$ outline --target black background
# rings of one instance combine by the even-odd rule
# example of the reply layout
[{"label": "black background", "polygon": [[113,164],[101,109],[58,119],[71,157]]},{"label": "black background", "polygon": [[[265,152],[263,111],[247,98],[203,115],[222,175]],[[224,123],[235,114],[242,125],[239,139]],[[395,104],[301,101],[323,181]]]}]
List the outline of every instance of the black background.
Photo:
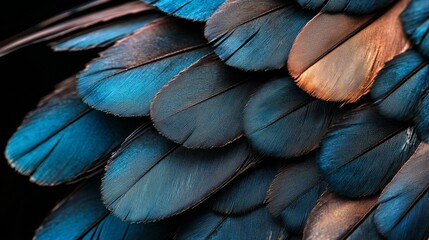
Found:
[{"label": "black background", "polygon": [[[27,112],[35,108],[39,99],[53,90],[55,84],[81,70],[89,59],[96,56],[95,52],[65,53],[53,53],[50,49],[39,44],[0,58],[0,105],[1,109],[0,142],[0,152],[3,153],[8,140],[20,123]],[[21,176],[8,166],[7,162],[1,153],[0,158],[0,216],[5,224],[0,225],[0,239],[31,239],[36,229],[57,202],[71,190],[74,186],[41,187],[29,182],[28,177]],[[84,1],[80,0],[37,0],[25,1],[5,0],[0,2],[0,41],[17,33],[47,18]]]}]

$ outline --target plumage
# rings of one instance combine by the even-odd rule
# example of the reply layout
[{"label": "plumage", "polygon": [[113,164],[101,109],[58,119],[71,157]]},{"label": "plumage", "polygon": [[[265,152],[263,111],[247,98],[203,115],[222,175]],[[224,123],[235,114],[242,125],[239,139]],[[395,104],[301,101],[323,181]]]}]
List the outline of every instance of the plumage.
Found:
[{"label": "plumage", "polygon": [[311,95],[327,101],[337,101],[354,102],[369,91],[377,72],[383,67],[384,63],[390,60],[396,55],[402,52],[407,46],[408,42],[402,28],[399,16],[410,0],[400,0],[386,12],[358,17],[341,14],[334,15],[321,13],[316,16],[305,26],[296,39],[289,56],[288,63],[288,68],[291,74],[295,78],[297,85]]},{"label": "plumage", "polygon": [[429,38],[428,34],[429,28],[429,2],[425,0],[412,0],[411,2],[405,10],[401,15],[401,19],[404,27],[405,32],[407,33],[411,40],[421,53],[427,57],[429,57]]},{"label": "plumage", "polygon": [[389,184],[383,191],[377,203],[378,206],[374,214],[374,221],[380,233],[389,239],[427,239],[429,236],[429,179],[427,173],[429,169],[429,145],[422,142],[412,157],[408,160]]},{"label": "plumage", "polygon": [[208,1],[200,0],[142,0],[149,4],[152,4],[157,7],[161,10],[169,14],[179,17],[191,20],[198,21],[205,21],[214,13],[217,8],[225,2],[225,0],[212,0]]},{"label": "plumage", "polygon": [[260,79],[231,68],[222,63],[213,53],[203,58],[185,70],[160,90],[153,101],[151,108],[151,117],[156,128],[165,136],[175,142],[189,148],[210,148],[225,145],[239,138],[242,134],[243,128],[241,118],[244,107],[251,95],[264,79]]},{"label": "plumage", "polygon": [[353,239],[357,240],[364,239],[382,239],[378,234],[372,221],[377,197],[366,198],[355,200],[348,199],[337,195],[330,191],[326,191],[319,200],[316,206],[311,212],[306,226],[304,230],[304,239],[312,240],[327,239]]},{"label": "plumage", "polygon": [[286,61],[293,42],[300,30],[314,15],[314,13],[300,9],[298,5],[292,1],[276,0],[261,0],[257,1],[239,0],[229,0],[217,10],[207,22],[205,29],[205,35],[209,41],[213,43],[216,54],[227,64],[231,66],[246,70],[254,70],[279,69],[285,66]]},{"label": "plumage", "polygon": [[287,165],[281,170],[272,183],[268,192],[268,207],[271,213],[282,220],[287,230],[294,233],[302,233],[307,218],[320,196],[326,188],[326,184],[320,175],[315,160],[314,155],[310,155],[295,163]]},{"label": "plumage", "polygon": [[131,34],[135,31],[147,24],[158,18],[160,15],[156,13],[147,13],[142,15],[136,16],[131,18],[118,20],[109,22],[101,26],[94,27],[84,31],[57,41],[52,44],[53,49],[57,51],[69,51],[86,50],[88,49],[107,46],[126,36]]},{"label": "plumage", "polygon": [[317,147],[328,128],[334,115],[337,105],[333,103],[329,103],[313,98],[298,88],[290,77],[279,77],[266,84],[257,91],[252,97],[246,107],[244,113],[244,131],[251,144],[258,150],[264,154],[276,157],[289,158],[300,156],[309,152]]},{"label": "plumage", "polygon": [[413,127],[408,124],[392,121],[381,116],[373,105],[364,105],[348,113],[332,127],[331,131],[327,134],[322,142],[319,156],[317,162],[322,175],[329,186],[332,189],[338,194],[349,197],[360,197],[372,195],[383,189],[383,188],[407,159],[411,156],[419,144],[419,140]]},{"label": "plumage", "polygon": [[94,180],[80,187],[53,209],[52,213],[46,218],[35,234],[35,239],[43,240],[58,239],[82,239],[86,240],[93,239],[113,240],[118,239],[141,239],[142,235],[147,240],[169,239],[167,237],[173,234],[175,227],[174,223],[136,224],[131,224],[123,222],[109,213],[103,205],[99,191],[99,181]]},{"label": "plumage", "polygon": [[429,143],[429,98],[428,93],[425,93],[424,97],[423,97],[419,106],[418,106],[416,115],[414,119],[414,121],[416,125],[416,130],[418,135],[422,141],[427,142]]},{"label": "plumage", "polygon": [[429,87],[429,62],[415,50],[411,50],[399,55],[389,62],[386,65],[378,75],[375,81],[370,94],[381,114],[382,114],[386,117],[399,120],[409,120],[413,118],[420,101],[421,96],[427,87]]},{"label": "plumage", "polygon": [[148,222],[163,219],[180,213],[199,204],[216,192],[235,177],[254,163],[249,147],[244,141],[238,142],[225,148],[213,150],[190,150],[173,143],[162,137],[151,126],[144,126],[136,131],[113,156],[111,162],[108,166],[102,184],[102,196],[107,207],[117,216],[124,220],[135,222]]},{"label": "plumage", "polygon": [[302,7],[307,9],[314,10],[321,10],[322,12],[335,13],[339,13],[343,12],[351,14],[362,15],[371,13],[386,7],[395,2],[397,0],[296,0]]},{"label": "plumage", "polygon": [[201,35],[199,25],[195,25],[171,18],[163,18],[148,24],[135,34],[119,42],[102,54],[102,56],[90,63],[86,70],[80,74],[78,81],[78,91],[84,102],[97,109],[105,111],[122,116],[139,116],[148,115],[151,102],[158,90],[178,73],[192,64],[197,60],[209,53],[210,49]]},{"label": "plumage", "polygon": [[85,105],[75,93],[75,79],[71,78],[61,84],[55,92],[42,100],[36,110],[29,113],[17,131],[10,140],[6,149],[6,156],[11,166],[22,174],[31,176],[30,180],[43,185],[54,185],[72,180],[95,165],[120,144],[133,129],[135,122],[127,119],[120,119],[91,109]]}]

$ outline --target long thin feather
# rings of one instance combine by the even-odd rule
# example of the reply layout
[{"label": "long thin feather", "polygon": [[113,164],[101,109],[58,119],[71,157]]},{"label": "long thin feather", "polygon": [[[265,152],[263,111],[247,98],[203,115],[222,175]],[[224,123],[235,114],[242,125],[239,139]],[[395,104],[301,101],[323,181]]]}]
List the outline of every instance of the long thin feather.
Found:
[{"label": "long thin feather", "polygon": [[307,9],[314,10],[319,10],[323,12],[334,13],[344,12],[346,13],[360,15],[372,13],[383,8],[388,6],[397,0],[296,0],[302,7]]},{"label": "long thin feather", "polygon": [[429,2],[425,0],[413,0],[401,15],[401,19],[405,30],[411,40],[417,47],[420,52],[427,57],[429,57],[429,38],[428,34],[429,30]]},{"label": "long thin feather", "polygon": [[417,112],[415,118],[413,119],[416,126],[416,130],[418,135],[422,141],[429,143],[429,96],[427,92],[426,92],[421,101],[417,109]]}]

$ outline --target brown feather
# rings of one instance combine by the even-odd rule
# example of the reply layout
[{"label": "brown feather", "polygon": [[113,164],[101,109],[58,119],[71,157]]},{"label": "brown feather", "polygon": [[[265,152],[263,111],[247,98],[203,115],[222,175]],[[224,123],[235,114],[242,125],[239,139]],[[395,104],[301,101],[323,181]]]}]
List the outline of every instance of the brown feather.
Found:
[{"label": "brown feather", "polygon": [[406,49],[409,45],[398,16],[408,4],[410,0],[402,0],[385,12],[360,17],[341,14],[333,14],[319,13],[306,25],[296,39],[288,59],[288,68],[291,74],[296,80],[297,85],[308,93],[317,98],[329,101],[339,101],[354,102],[369,91],[377,72],[383,67],[385,63]]}]

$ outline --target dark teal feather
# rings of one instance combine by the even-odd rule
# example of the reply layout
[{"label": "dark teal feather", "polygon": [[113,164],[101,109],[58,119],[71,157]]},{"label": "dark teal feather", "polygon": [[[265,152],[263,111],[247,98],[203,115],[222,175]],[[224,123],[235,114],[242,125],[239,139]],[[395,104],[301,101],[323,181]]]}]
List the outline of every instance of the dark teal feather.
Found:
[{"label": "dark teal feather", "polygon": [[389,62],[386,65],[378,75],[370,92],[372,98],[375,102],[380,113],[389,118],[400,120],[409,120],[413,118],[420,101],[421,96],[426,88],[429,86],[429,62],[417,52],[414,50],[410,50],[399,55]]},{"label": "dark teal feather", "polygon": [[108,166],[102,184],[102,193],[105,204],[114,214],[122,219],[133,222],[142,221],[153,221],[163,219],[180,213],[199,204],[216,192],[235,177],[254,163],[248,145],[243,141],[237,142],[224,148],[212,150],[190,150],[173,143],[161,136],[148,124],[135,132],[114,155],[111,162]]},{"label": "dark teal feather", "polygon": [[147,25],[133,35],[104,52],[101,57],[93,61],[79,77],[78,82],[78,91],[84,102],[97,109],[123,116],[148,115],[151,101],[160,88],[181,71],[189,66],[202,57],[210,52],[202,35],[200,25],[169,18],[162,18]]},{"label": "dark teal feather", "polygon": [[9,142],[6,149],[6,156],[12,166],[22,174],[31,176],[31,181],[44,185],[53,185],[69,181],[88,170],[105,157],[121,143],[136,125],[132,120],[118,118],[91,109],[81,101],[75,93],[75,79],[70,79],[62,84],[55,92],[40,103],[38,109],[28,114],[26,118]]},{"label": "dark teal feather", "polygon": [[234,1],[228,1],[218,9],[214,15],[208,20],[205,29],[205,35],[209,41],[213,43],[217,55],[229,65],[246,70],[256,70],[279,69],[285,66],[289,52],[296,37],[303,26],[314,16],[314,12],[304,11],[294,1],[274,0],[263,0],[259,1],[239,0]]},{"label": "dark teal feather", "polygon": [[417,132],[421,140],[429,143],[429,97],[428,93],[425,93],[424,97],[423,97],[419,106],[418,107],[416,115],[414,119],[414,124],[415,122]]},{"label": "dark teal feather", "polygon": [[243,128],[241,119],[243,110],[252,93],[259,85],[262,80],[227,66],[218,59],[215,54],[213,54],[205,57],[181,73],[172,81],[162,88],[153,101],[151,108],[151,117],[156,128],[166,137],[189,148],[209,148],[223,146],[235,140],[241,136]]},{"label": "dark teal feather", "polygon": [[389,239],[403,239],[424,240],[429,237],[429,179],[428,175],[429,167],[429,144],[422,143],[415,153],[401,169],[385,189],[382,193],[378,201],[378,207],[375,212],[374,217],[374,221],[380,233]]},{"label": "dark teal feather", "polygon": [[295,0],[304,8],[314,10],[319,10],[323,12],[334,13],[340,13],[342,12],[351,14],[362,15],[374,12],[381,9],[387,7],[397,0]]},{"label": "dark teal feather", "polygon": [[120,239],[135,240],[144,238],[148,240],[152,239],[154,240],[165,239],[174,232],[175,228],[173,223],[140,224],[130,224],[122,221],[110,214],[103,205],[99,191],[100,186],[98,181],[92,181],[85,185],[68,197],[54,209],[52,213],[46,218],[35,234],[35,239],[45,240],[62,239],[94,239],[113,240]]},{"label": "dark teal feather", "polygon": [[198,21],[206,21],[216,10],[220,6],[226,1],[224,0],[208,0],[210,1],[202,0],[142,0],[149,4],[152,4],[157,7],[161,10],[169,14],[179,17],[191,20]]},{"label": "dark teal feather", "polygon": [[337,123],[333,127],[323,140],[318,160],[318,165],[325,180],[332,189],[339,194],[349,197],[359,197],[372,195],[383,189],[383,188],[407,159],[410,157],[417,147],[419,142],[415,132],[414,128],[406,124],[389,120],[381,116],[373,105],[367,105],[358,108],[348,113]]},{"label": "dark teal feather", "polygon": [[300,156],[305,154],[311,151],[317,147],[328,128],[334,115],[335,109],[338,105],[313,98],[298,88],[291,77],[283,77],[274,80],[266,84],[255,93],[247,105],[244,114],[244,128],[246,136],[254,147],[264,154],[276,157],[289,158]]},{"label": "dark teal feather", "polygon": [[413,0],[401,15],[401,18],[405,32],[407,33],[411,40],[421,53],[427,57],[429,57],[429,1],[425,0]]}]

